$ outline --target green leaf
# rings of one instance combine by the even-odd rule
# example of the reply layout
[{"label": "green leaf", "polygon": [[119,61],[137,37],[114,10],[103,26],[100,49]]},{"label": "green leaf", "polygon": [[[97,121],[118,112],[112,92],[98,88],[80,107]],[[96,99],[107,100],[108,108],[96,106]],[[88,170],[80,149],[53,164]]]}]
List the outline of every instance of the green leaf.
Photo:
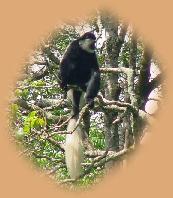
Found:
[{"label": "green leaf", "polygon": [[35,119],[35,121],[33,127],[36,128],[40,127],[44,127],[45,123],[44,119],[42,118],[39,118]]},{"label": "green leaf", "polygon": [[32,118],[36,115],[37,112],[35,111],[33,111],[29,113],[29,117]]},{"label": "green leaf", "polygon": [[34,128],[37,118],[33,118],[35,117],[31,118],[31,128]]},{"label": "green leaf", "polygon": [[14,117],[18,116],[17,115],[17,111],[19,110],[19,106],[16,104],[12,104],[11,107],[11,112]]},{"label": "green leaf", "polygon": [[24,89],[20,94],[24,99],[27,99],[30,93],[28,89]]},{"label": "green leaf", "polygon": [[21,96],[22,91],[20,89],[16,89],[15,91],[15,95],[18,97]]},{"label": "green leaf", "polygon": [[23,128],[24,133],[27,134],[30,132],[30,126],[29,125],[25,125]]},{"label": "green leaf", "polygon": [[45,122],[43,118],[38,118],[39,125],[42,127],[45,125]]}]

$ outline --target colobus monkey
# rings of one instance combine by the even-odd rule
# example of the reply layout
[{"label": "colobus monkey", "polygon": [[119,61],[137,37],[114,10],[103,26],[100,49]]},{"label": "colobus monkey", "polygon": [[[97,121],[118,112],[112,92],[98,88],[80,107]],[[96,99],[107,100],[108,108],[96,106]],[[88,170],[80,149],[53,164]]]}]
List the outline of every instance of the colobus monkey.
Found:
[{"label": "colobus monkey", "polygon": [[60,87],[66,91],[68,90],[68,86],[66,85],[72,85],[77,87],[70,90],[72,95],[72,115],[76,117],[79,113],[79,107],[81,95],[83,91],[87,94],[85,94],[85,99],[87,103],[88,103],[90,108],[94,108],[94,98],[96,97],[99,90],[100,84],[100,73],[97,59],[95,51],[95,46],[96,38],[94,34],[90,32],[87,32],[77,39],[72,42],[67,49],[64,55],[60,64],[60,78],[61,80]]},{"label": "colobus monkey", "polygon": [[[94,34],[90,32],[88,32],[83,35],[77,39],[72,42],[67,49],[64,55],[60,64],[60,77],[61,81],[60,85],[63,90],[70,92],[68,95],[72,102],[72,117],[69,122],[67,127],[67,131],[71,131],[75,128],[79,113],[79,109],[80,101],[82,94],[82,92],[85,92],[85,99],[91,109],[94,107],[94,99],[97,95],[100,85],[100,73],[96,55],[95,50],[95,44],[96,38]],[[80,173],[81,165],[83,158],[83,149],[82,140],[83,134],[81,128],[77,126],[77,129],[71,134],[66,135],[65,156],[67,168],[72,179],[76,179]],[[68,91],[68,85],[71,85],[72,88]]]}]

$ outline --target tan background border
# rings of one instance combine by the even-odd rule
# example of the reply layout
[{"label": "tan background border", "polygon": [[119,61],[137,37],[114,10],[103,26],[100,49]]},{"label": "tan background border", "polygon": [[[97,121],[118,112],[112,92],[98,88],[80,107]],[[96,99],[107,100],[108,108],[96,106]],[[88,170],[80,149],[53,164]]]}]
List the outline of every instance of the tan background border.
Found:
[{"label": "tan background border", "polygon": [[40,176],[39,172],[31,169],[29,163],[19,158],[14,145],[10,141],[8,134],[7,119],[7,114],[6,114],[8,102],[12,88],[15,84],[16,78],[24,60],[30,53],[32,48],[36,46],[40,41],[60,20],[84,15],[88,13],[93,9],[100,6],[105,7],[110,7],[112,11],[127,19],[136,26],[137,30],[144,36],[147,41],[151,43],[163,63],[163,67],[167,70],[167,91],[165,95],[165,100],[158,118],[158,122],[153,125],[151,136],[145,145],[140,149],[126,169],[115,175],[113,173],[108,177],[99,185],[95,186],[92,190],[86,193],[79,193],[80,197],[103,197],[107,196],[114,197],[130,197],[134,198],[151,197],[173,197],[173,189],[172,185],[173,173],[173,164],[172,157],[173,145],[172,116],[173,102],[172,98],[173,64],[173,28],[172,24],[173,14],[171,1],[166,0],[162,1],[155,0],[149,1],[137,1],[133,0],[129,1],[121,0],[112,1],[108,0],[102,1],[101,0],[71,1],[65,0],[61,1],[55,0],[51,0],[47,1],[43,0],[27,0],[29,1],[16,0],[12,1],[8,0],[2,0],[0,4],[0,64],[1,68],[0,77],[0,112],[1,121],[0,128],[0,196],[6,198],[16,197],[20,198],[42,197],[40,198],[69,197],[79,197],[75,194],[65,192],[61,190],[47,178]]}]

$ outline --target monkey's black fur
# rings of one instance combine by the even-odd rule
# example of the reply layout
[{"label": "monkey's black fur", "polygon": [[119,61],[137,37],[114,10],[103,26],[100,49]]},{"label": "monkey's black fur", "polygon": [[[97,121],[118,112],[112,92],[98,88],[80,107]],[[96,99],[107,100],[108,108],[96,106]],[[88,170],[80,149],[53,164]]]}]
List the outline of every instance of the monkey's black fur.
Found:
[{"label": "monkey's black fur", "polygon": [[[81,90],[72,89],[73,98],[72,101],[73,107],[73,111],[72,113],[74,116],[79,114],[79,107],[80,99],[82,92],[82,91],[86,92],[86,96],[85,97],[86,101],[90,106],[92,109],[94,105],[94,97],[96,97],[100,87],[100,75],[99,66],[97,60],[96,54],[94,50],[95,48],[95,41],[96,39],[94,34],[90,32],[87,32],[76,40],[73,41],[67,49],[64,55],[60,64],[60,77],[61,81],[60,85],[66,92],[67,90],[67,86],[70,85],[74,85],[80,88]],[[86,44],[84,47],[84,43],[88,40],[90,41],[86,48]]]}]

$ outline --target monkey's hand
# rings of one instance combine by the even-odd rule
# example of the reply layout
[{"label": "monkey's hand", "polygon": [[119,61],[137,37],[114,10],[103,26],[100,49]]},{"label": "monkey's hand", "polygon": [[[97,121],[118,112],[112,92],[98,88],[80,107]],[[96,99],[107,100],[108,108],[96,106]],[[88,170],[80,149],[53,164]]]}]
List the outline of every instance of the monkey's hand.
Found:
[{"label": "monkey's hand", "polygon": [[86,101],[89,106],[90,109],[93,109],[94,107],[94,99],[88,98],[86,98]]}]

